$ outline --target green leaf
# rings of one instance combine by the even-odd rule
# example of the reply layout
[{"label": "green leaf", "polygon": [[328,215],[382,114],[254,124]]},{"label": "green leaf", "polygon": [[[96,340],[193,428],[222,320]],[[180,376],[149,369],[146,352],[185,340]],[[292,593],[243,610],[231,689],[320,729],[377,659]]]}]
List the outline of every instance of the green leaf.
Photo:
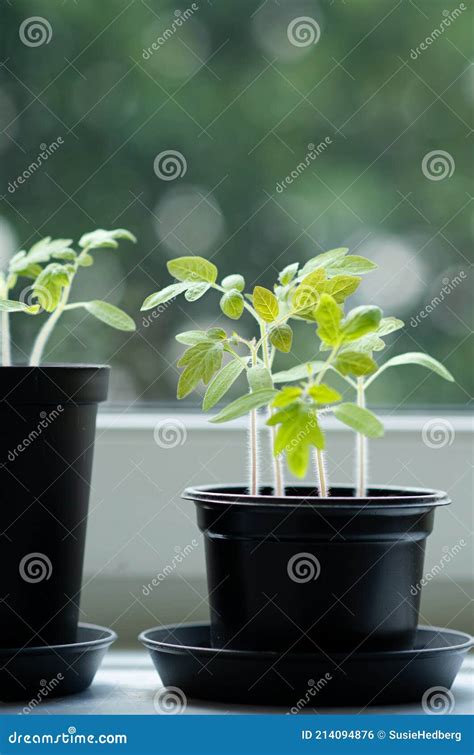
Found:
[{"label": "green leaf", "polygon": [[454,378],[450,372],[438,361],[432,357],[422,352],[411,352],[393,357],[383,364],[367,383],[367,385],[375,379],[385,370],[390,367],[405,365],[416,365],[421,366],[434,372],[444,379],[450,382],[454,382]]},{"label": "green leaf", "polygon": [[292,309],[296,312],[300,314],[314,309],[318,303],[321,294],[327,282],[325,276],[325,271],[322,269],[318,269],[303,278],[294,292],[292,298]]},{"label": "green leaf", "polygon": [[185,299],[190,302],[196,301],[204,295],[210,288],[210,284],[203,282],[190,285],[185,292]]},{"label": "green leaf", "polygon": [[361,337],[370,332],[376,331],[379,325],[382,316],[382,312],[380,308],[376,306],[366,305],[368,306],[360,306],[355,308],[350,311],[342,323],[342,333],[344,343],[356,340]]},{"label": "green leaf", "polygon": [[335,407],[334,412],[335,416],[342,422],[356,431],[370,438],[377,438],[383,436],[384,430],[382,423],[373,413],[366,409],[351,403],[344,403]]},{"label": "green leaf", "polygon": [[374,351],[380,351],[384,349],[386,345],[384,341],[375,333],[369,333],[361,338],[350,342],[341,348],[339,354],[345,353],[348,351],[352,352],[355,351],[359,353],[365,353],[369,354]]},{"label": "green leaf", "polygon": [[337,303],[343,303],[348,296],[355,292],[361,282],[361,278],[348,275],[337,275],[325,283],[324,292],[331,295]]},{"label": "green leaf", "polygon": [[183,283],[172,284],[151,295],[146,298],[141,307],[141,311],[152,309],[159,305],[169,301],[185,291],[186,291],[189,286],[189,282],[181,282]]},{"label": "green leaf", "polygon": [[67,265],[62,265],[58,263],[49,263],[42,271],[33,284],[33,294],[38,301],[42,308],[48,312],[53,312],[60,302],[64,289],[70,286],[71,278],[71,272]]},{"label": "green leaf", "polygon": [[52,258],[65,261],[75,261],[77,257],[76,252],[71,249],[64,249],[64,250],[52,253]]},{"label": "green leaf", "polygon": [[284,353],[290,352],[292,344],[293,334],[291,327],[287,324],[282,324],[269,329],[269,338],[270,342],[275,348]]},{"label": "green leaf", "polygon": [[309,465],[310,457],[310,446],[307,444],[299,444],[294,447],[290,447],[286,454],[288,466],[290,470],[296,477],[301,478],[305,477]]},{"label": "green leaf", "polygon": [[291,263],[284,268],[279,274],[278,279],[281,285],[285,286],[289,284],[293,280],[297,273],[299,265],[299,263]]},{"label": "green leaf", "polygon": [[174,337],[180,343],[187,345],[194,345],[200,342],[209,340],[206,331],[192,330],[194,331],[187,331],[179,334]]},{"label": "green leaf", "polygon": [[199,342],[187,349],[178,362],[178,366],[182,366],[185,368],[180,377],[178,384],[177,395],[178,399],[182,399],[192,391],[202,379],[205,385],[210,381],[214,374],[220,369],[222,361],[224,347],[222,342],[208,340]]},{"label": "green leaf", "polygon": [[240,360],[234,359],[227,364],[218,372],[215,375],[209,384],[204,398],[202,407],[204,411],[210,410],[213,406],[219,402],[228,391],[244,369],[244,365]]},{"label": "green leaf", "polygon": [[323,404],[328,404],[340,401],[342,397],[339,392],[329,386],[325,384],[311,386],[308,390],[309,395],[318,403]]},{"label": "green leaf", "polygon": [[93,265],[94,261],[93,257],[89,254],[85,253],[81,253],[81,254],[77,259],[78,265],[81,267],[89,267]]},{"label": "green leaf", "polygon": [[207,331],[202,331],[194,330],[181,333],[175,336],[175,339],[179,342],[188,345],[194,345],[199,342],[212,340],[219,341],[226,340],[227,336],[226,332],[220,328],[212,328]]},{"label": "green leaf", "polygon": [[10,300],[0,300],[0,311],[7,312],[21,312],[26,313],[31,315],[35,315],[39,313],[41,309],[40,305],[27,305],[22,302],[18,301]]},{"label": "green leaf", "polygon": [[97,229],[97,230],[84,234],[79,241],[79,246],[84,249],[111,248],[117,248],[118,246],[117,240],[124,239],[136,243],[137,239],[132,233],[125,229],[106,230],[102,229]]},{"label": "green leaf", "polygon": [[377,365],[373,359],[366,353],[355,351],[345,351],[340,353],[335,364],[336,369],[343,375],[347,375],[362,376],[371,374],[377,370]]},{"label": "green leaf", "polygon": [[247,377],[250,389],[254,392],[262,390],[273,390],[273,383],[270,370],[264,367],[255,366],[247,369]]},{"label": "green leaf", "polygon": [[111,327],[118,330],[128,332],[132,332],[136,330],[136,325],[134,321],[129,315],[119,308],[107,302],[98,300],[82,303],[82,305],[90,314]]},{"label": "green leaf", "polygon": [[217,278],[218,272],[217,268],[214,264],[203,258],[198,256],[184,256],[170,261],[166,264],[170,274],[180,281],[195,281],[193,282],[203,281],[214,285]]},{"label": "green leaf", "polygon": [[349,255],[334,262],[326,268],[328,274],[333,275],[341,273],[348,275],[361,275],[370,272],[378,267],[377,264],[364,257],[355,255]]},{"label": "green leaf", "polygon": [[253,291],[253,306],[260,317],[266,322],[271,323],[278,317],[279,311],[279,305],[276,296],[269,290],[260,286],[256,286]]},{"label": "green leaf", "polygon": [[388,317],[383,317],[380,321],[379,326],[376,332],[378,336],[384,336],[396,331],[404,327],[404,322],[396,317],[390,316]]},{"label": "green leaf", "polygon": [[222,287],[227,290],[235,289],[240,292],[244,291],[245,285],[245,281],[242,275],[238,274],[234,274],[225,277],[221,283]]},{"label": "green leaf", "polygon": [[236,290],[232,290],[223,295],[220,301],[220,308],[225,315],[231,319],[236,320],[240,318],[244,310],[244,300],[242,295]]},{"label": "green leaf", "polygon": [[319,425],[316,412],[299,402],[282,409],[271,417],[268,421],[268,425],[280,424],[275,438],[274,449],[275,456],[285,451],[290,470],[298,477],[303,477],[306,473],[309,462],[309,450],[311,445],[323,450],[325,443],[324,436]]},{"label": "green leaf", "polygon": [[318,327],[318,335],[322,342],[334,347],[339,341],[341,336],[341,328],[342,312],[339,306],[333,297],[326,293],[323,293],[314,314]]},{"label": "green leaf", "polygon": [[210,421],[214,423],[220,423],[229,421],[245,415],[249,412],[267,405],[271,402],[276,392],[275,390],[263,390],[250,393],[237,399],[223,409],[214,417]]},{"label": "green leaf", "polygon": [[306,379],[318,373],[325,366],[325,362],[321,361],[314,361],[292,367],[294,368],[276,373],[273,376],[273,380],[274,384],[292,382]]},{"label": "green leaf", "polygon": [[303,276],[304,276],[316,269],[325,267],[331,265],[337,260],[345,256],[349,250],[348,248],[337,248],[321,254],[313,258],[306,263],[301,271]]},{"label": "green leaf", "polygon": [[278,408],[284,408],[288,406],[301,396],[303,392],[302,388],[288,386],[279,391],[272,403],[272,406]]}]

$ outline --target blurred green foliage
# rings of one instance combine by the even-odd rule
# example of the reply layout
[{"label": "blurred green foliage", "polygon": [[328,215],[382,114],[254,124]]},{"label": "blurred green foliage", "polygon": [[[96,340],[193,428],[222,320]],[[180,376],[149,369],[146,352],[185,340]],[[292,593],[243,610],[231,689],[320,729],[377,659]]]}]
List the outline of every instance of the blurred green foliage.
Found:
[{"label": "blurred green foliage", "polygon": [[[50,3],[24,0],[2,6],[0,93],[0,157],[1,161],[0,256],[28,246],[43,235],[76,237],[91,227],[129,227],[139,238],[137,247],[97,257],[94,296],[105,298],[136,314],[146,294],[170,283],[164,263],[171,257],[194,252],[212,258],[222,275],[242,271],[248,282],[271,286],[282,267],[342,244],[375,259],[382,269],[364,279],[360,296],[403,318],[408,325],[387,356],[402,350],[425,350],[445,363],[459,382],[453,386],[414,368],[392,372],[373,389],[372,402],[400,409],[427,404],[467,404],[472,378],[470,340],[472,312],[469,278],[464,279],[425,317],[416,318],[454,277],[469,272],[472,198],[472,96],[469,57],[473,16],[466,9],[420,50],[419,46],[447,18],[445,0],[389,1],[360,0],[252,2],[248,0],[195,3],[198,9],[150,0]],[[208,296],[201,303],[168,307],[152,321],[139,322],[139,333],[127,339],[95,324],[82,325],[83,315],[72,313],[57,331],[51,360],[112,361],[115,367],[113,398],[129,402],[174,400],[177,376],[174,332],[212,323],[215,309]],[[317,21],[321,33],[318,43],[297,47],[288,39],[288,24],[304,15]],[[187,171],[173,180],[164,180],[154,171],[155,156],[170,149],[183,155]],[[34,47],[23,43],[19,33],[22,22],[33,16],[42,16],[51,28],[51,39]],[[449,154],[451,175],[436,181],[421,172],[424,155],[441,150]],[[20,186],[8,188],[45,147],[61,137],[63,144]],[[304,325],[294,342],[294,359],[315,358],[313,330]],[[327,139],[328,147],[283,190],[277,188],[315,146]],[[32,336],[29,318],[16,318],[14,340],[25,350]],[[155,51],[150,47],[169,29],[173,31]]]}]

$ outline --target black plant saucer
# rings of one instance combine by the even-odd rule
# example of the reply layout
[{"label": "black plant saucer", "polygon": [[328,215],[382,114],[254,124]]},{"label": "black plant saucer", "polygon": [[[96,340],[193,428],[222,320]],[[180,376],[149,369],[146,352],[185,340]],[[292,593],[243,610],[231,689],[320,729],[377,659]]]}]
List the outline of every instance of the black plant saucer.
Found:
[{"label": "black plant saucer", "polygon": [[138,637],[148,649],[164,686],[178,688],[189,698],[193,698],[235,703],[288,706],[290,710],[300,710],[331,706],[400,704],[422,700],[424,694],[433,687],[450,688],[469,649],[474,646],[474,639],[465,633],[434,627],[418,627],[414,650],[368,652],[326,655],[322,652],[313,654],[243,651],[210,648],[210,624],[173,625],[147,630]]},{"label": "black plant saucer", "polygon": [[22,649],[0,649],[0,702],[23,701],[34,707],[46,699],[79,693],[90,686],[106,652],[117,637],[115,632],[105,627],[82,623],[78,625],[77,642],[65,645],[27,647]]}]

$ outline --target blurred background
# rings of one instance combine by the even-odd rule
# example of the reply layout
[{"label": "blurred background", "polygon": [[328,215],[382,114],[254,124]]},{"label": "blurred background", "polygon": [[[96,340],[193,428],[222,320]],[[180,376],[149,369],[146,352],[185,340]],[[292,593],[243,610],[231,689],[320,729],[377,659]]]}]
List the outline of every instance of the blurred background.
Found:
[{"label": "blurred background", "polygon": [[[83,272],[74,297],[107,298],[137,316],[138,333],[129,338],[75,312],[65,316],[52,344],[49,360],[112,361],[114,368],[112,403],[174,402],[177,375],[174,333],[220,321],[218,299],[212,292],[195,305],[176,300],[150,324],[137,312],[145,296],[170,282],[165,263],[171,257],[194,253],[212,258],[222,275],[241,271],[250,287],[257,282],[270,288],[283,266],[344,244],[382,266],[365,279],[353,303],[375,302],[406,321],[404,333],[393,336],[391,352],[425,350],[446,363],[458,382],[454,386],[413,368],[390,371],[374,390],[372,403],[405,409],[429,405],[460,407],[469,402],[472,313],[469,272],[472,228],[472,73],[468,58],[472,16],[464,3],[449,9],[444,1],[288,0],[199,2],[180,6],[154,0],[49,3],[17,0],[2,3],[0,89],[0,262],[46,235],[76,238],[95,227],[127,227],[138,236],[138,244],[96,254],[96,267]],[[13,327],[18,359],[28,350],[37,321],[16,315]],[[302,327],[287,365],[314,356],[313,333]],[[316,145],[326,146],[301,172],[296,169]],[[160,154],[174,152],[170,176]]]}]

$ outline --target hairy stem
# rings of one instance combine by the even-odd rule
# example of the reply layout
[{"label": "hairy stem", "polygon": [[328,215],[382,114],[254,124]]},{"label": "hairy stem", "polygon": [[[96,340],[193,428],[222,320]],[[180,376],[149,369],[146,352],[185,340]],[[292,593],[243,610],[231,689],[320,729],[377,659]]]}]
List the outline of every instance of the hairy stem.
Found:
[{"label": "hairy stem", "polygon": [[[273,450],[277,431],[276,427],[270,426],[271,450],[273,461],[274,491],[275,496],[280,497],[284,496],[284,484],[282,462],[280,457],[274,455]],[[264,366],[271,372],[271,367],[270,356],[268,346],[268,342],[266,338],[266,332],[264,324],[260,322],[260,327],[261,337],[260,342],[262,345]],[[273,413],[271,408],[268,406],[268,416],[271,417]]]},{"label": "hairy stem", "polygon": [[315,457],[317,477],[318,485],[319,497],[325,498],[328,497],[329,492],[327,484],[327,480],[325,466],[324,453],[319,449],[315,449]]},{"label": "hairy stem", "polygon": [[30,366],[38,366],[41,362],[46,345],[58,321],[65,309],[70,294],[71,286],[64,289],[61,300],[54,312],[49,317],[41,329],[35,341],[30,360]]},{"label": "hairy stem", "polygon": [[[252,496],[258,496],[258,441],[257,418],[257,412],[255,409],[250,411],[249,422],[249,442],[250,464],[250,482],[249,491]],[[257,354],[255,349],[252,345],[252,364],[254,367],[257,363]]]},{"label": "hairy stem", "polygon": [[[365,436],[357,432],[356,439],[356,476],[357,484],[356,493],[358,497],[365,497],[366,493],[367,479],[367,440]],[[357,405],[362,408],[365,408],[365,387],[363,378],[360,376],[357,380]]]},{"label": "hairy stem", "polygon": [[[1,329],[1,339],[0,343],[1,357],[1,362],[2,366],[11,366],[11,352],[10,327],[9,312],[3,311],[1,315],[0,325]],[[8,300],[9,296],[8,284],[4,280],[3,275],[0,275],[2,285],[0,287],[0,298],[4,300]]]}]

